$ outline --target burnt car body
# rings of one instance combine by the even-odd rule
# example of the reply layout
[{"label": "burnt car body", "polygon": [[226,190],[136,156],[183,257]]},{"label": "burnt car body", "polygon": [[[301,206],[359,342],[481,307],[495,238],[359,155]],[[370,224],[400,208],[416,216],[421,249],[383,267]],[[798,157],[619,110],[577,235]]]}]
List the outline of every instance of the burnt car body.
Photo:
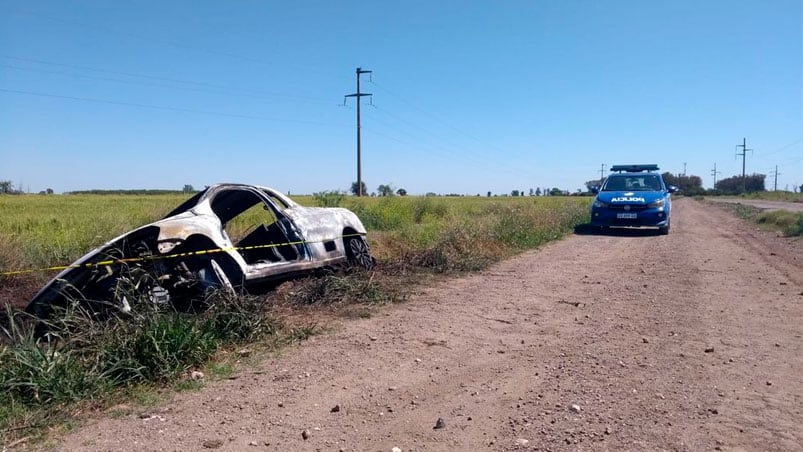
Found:
[{"label": "burnt car body", "polygon": [[[302,207],[279,192],[268,187],[229,183],[210,186],[183,203],[162,219],[124,234],[89,252],[55,277],[32,298],[25,310],[44,319],[57,307],[64,307],[78,299],[93,311],[99,312],[112,307],[127,312],[133,299],[162,303],[201,299],[211,291],[224,290],[235,292],[269,282],[348,262],[366,268],[375,266],[365,239],[366,231],[358,216],[345,208]],[[239,224],[241,231],[234,237],[232,224]],[[241,227],[244,221],[248,222],[248,228]]]}]

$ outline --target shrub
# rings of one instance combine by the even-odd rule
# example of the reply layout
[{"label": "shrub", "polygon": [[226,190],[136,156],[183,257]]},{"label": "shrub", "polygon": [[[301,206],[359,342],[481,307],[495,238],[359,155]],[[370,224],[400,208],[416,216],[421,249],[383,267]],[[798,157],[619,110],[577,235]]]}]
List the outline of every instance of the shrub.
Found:
[{"label": "shrub", "polygon": [[49,333],[40,339],[35,338],[33,324],[24,315],[7,310],[3,331],[7,344],[0,349],[0,404],[12,404],[20,406],[47,406],[103,396],[116,387],[124,387],[134,384],[171,381],[190,369],[204,364],[220,347],[264,339],[278,334],[280,325],[270,317],[257,298],[218,293],[206,300],[209,308],[197,314],[185,313],[141,300],[131,304],[137,308],[133,315],[118,314],[99,322],[94,315],[74,305],[55,313],[48,325]]},{"label": "shrub", "polygon": [[803,235],[803,213],[792,212],[785,210],[775,210],[773,211],[765,211],[758,214],[755,220],[760,224],[765,224],[781,231],[786,236],[798,236]]},{"label": "shrub", "polygon": [[339,207],[341,204],[345,196],[345,194],[339,191],[323,191],[312,194],[315,200],[317,205],[321,207]]},{"label": "shrub", "polygon": [[319,277],[309,278],[298,283],[287,299],[293,303],[305,305],[333,305],[343,303],[360,303],[379,304],[393,301],[394,297],[379,286],[373,278],[368,276],[368,272],[356,269],[352,272],[340,275],[331,272]]}]

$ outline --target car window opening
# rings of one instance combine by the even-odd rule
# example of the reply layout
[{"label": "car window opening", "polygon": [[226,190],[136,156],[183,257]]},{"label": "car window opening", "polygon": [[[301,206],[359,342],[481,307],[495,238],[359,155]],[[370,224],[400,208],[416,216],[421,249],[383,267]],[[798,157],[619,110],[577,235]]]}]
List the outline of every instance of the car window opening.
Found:
[{"label": "car window opening", "polygon": [[237,190],[215,198],[211,204],[213,210],[222,220],[226,219],[224,230],[247,264],[268,263],[299,260],[299,254],[294,245],[288,243],[295,241],[288,238],[286,225],[282,224],[278,215],[274,210],[273,206],[267,203],[254,192],[247,190]]},{"label": "car window opening", "polygon": [[662,189],[660,180],[657,175],[635,175],[633,176],[610,176],[606,181],[601,191],[659,191]]}]

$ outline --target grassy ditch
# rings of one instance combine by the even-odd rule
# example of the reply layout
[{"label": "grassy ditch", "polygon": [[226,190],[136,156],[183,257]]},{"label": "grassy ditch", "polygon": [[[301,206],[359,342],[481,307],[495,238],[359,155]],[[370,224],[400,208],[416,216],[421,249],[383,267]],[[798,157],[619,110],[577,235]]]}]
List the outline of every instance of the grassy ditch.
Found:
[{"label": "grassy ditch", "polygon": [[116,401],[129,398],[132,393],[170,385],[182,385],[191,380],[191,371],[203,369],[211,363],[224,364],[221,352],[250,344],[264,350],[271,350],[307,337],[316,331],[314,326],[284,325],[272,316],[261,299],[251,296],[236,296],[217,293],[208,302],[209,308],[194,314],[178,312],[166,306],[158,306],[141,299],[134,314],[120,314],[101,322],[75,304],[72,308],[59,313],[49,325],[50,333],[44,338],[34,337],[34,320],[7,307],[2,333],[6,342],[0,346],[0,431],[3,445],[39,433],[44,427],[69,420],[75,413],[109,406]]},{"label": "grassy ditch", "polygon": [[799,236],[803,236],[803,212],[793,212],[785,210],[775,210],[771,211],[764,211],[757,214],[754,219],[758,224],[766,226],[771,229],[779,231],[788,237]]},{"label": "grassy ditch", "polygon": [[445,198],[423,197],[409,198],[393,197],[384,199],[358,200],[348,199],[345,205],[359,216],[369,231],[373,249],[380,261],[396,270],[413,269],[426,269],[437,272],[468,271],[479,270],[492,263],[560,237],[569,232],[577,225],[588,221],[588,198],[514,198],[500,201],[492,198]]},{"label": "grassy ditch", "polygon": [[714,203],[715,205],[723,207],[729,210],[739,217],[757,224],[763,228],[770,230],[779,232],[787,237],[799,237],[803,236],[803,212],[794,212],[786,210],[763,210],[749,205],[732,203]]},{"label": "grassy ditch", "polygon": [[796,193],[785,191],[765,191],[761,192],[752,192],[739,196],[749,199],[758,199],[775,201],[794,202],[798,202],[803,203],[803,193]]},{"label": "grassy ditch", "polygon": [[[76,306],[56,316],[47,338],[34,338],[32,318],[8,308],[0,329],[0,444],[7,445],[42,432],[43,427],[64,422],[80,412],[105,409],[139,394],[166,387],[183,388],[201,386],[190,378],[191,372],[200,369],[210,375],[232,372],[232,364],[226,359],[237,349],[272,350],[303,339],[319,331],[315,323],[278,320],[303,317],[315,319],[317,314],[367,316],[378,306],[403,300],[417,285],[441,274],[480,270],[495,262],[560,237],[588,220],[588,198],[515,198],[511,199],[394,197],[379,199],[330,196],[324,200],[329,205],[343,205],[358,214],[369,231],[369,242],[380,266],[371,272],[355,269],[342,269],[292,281],[264,294],[233,296],[215,294],[203,304],[209,307],[191,315],[139,299],[133,314],[117,314],[101,323]],[[156,219],[179,202],[174,195],[149,196],[140,203],[83,194],[77,197],[0,197],[0,208],[11,213],[0,220],[0,244],[28,244],[28,246],[5,246],[0,251],[13,260],[1,260],[5,266],[46,266],[70,262],[92,247],[126,231]],[[0,287],[14,287],[15,278],[0,279]],[[9,202],[25,208],[20,212],[4,209]],[[299,202],[314,206],[316,199],[308,196]],[[149,205],[150,215],[143,212],[140,205]],[[53,200],[65,199],[63,206]]]}]

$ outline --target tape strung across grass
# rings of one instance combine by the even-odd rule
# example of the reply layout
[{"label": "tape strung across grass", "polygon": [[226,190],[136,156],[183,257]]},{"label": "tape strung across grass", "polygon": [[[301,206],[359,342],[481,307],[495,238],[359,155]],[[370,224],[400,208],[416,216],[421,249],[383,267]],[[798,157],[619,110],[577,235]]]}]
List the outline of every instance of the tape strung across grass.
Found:
[{"label": "tape strung across grass", "polygon": [[75,264],[60,266],[54,266],[36,269],[29,269],[12,271],[0,272],[0,276],[12,276],[37,272],[52,271],[58,271],[73,268],[80,268],[84,267],[88,268],[110,266],[117,264],[160,260],[212,254],[232,251],[261,249],[292,245],[296,245],[308,243],[320,243],[353,237],[363,236],[361,234],[348,234],[329,239],[316,241],[305,241],[305,240],[275,244],[257,245],[241,247],[232,247],[218,248],[188,252],[156,256],[139,257],[135,258],[111,259],[93,263]]}]

